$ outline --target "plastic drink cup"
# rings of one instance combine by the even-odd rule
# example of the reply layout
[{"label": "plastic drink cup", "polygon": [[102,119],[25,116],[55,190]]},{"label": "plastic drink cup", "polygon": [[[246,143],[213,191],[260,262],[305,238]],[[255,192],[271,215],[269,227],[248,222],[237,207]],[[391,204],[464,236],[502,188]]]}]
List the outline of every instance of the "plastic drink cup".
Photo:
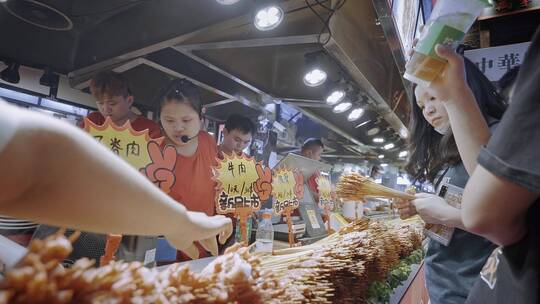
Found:
[{"label": "plastic drink cup", "polygon": [[428,87],[438,76],[442,74],[446,66],[447,62],[436,54],[435,48],[437,44],[449,45],[456,48],[482,11],[486,7],[490,5],[488,0],[438,0],[433,10],[429,20],[421,35],[411,58],[406,66],[406,70],[404,74],[405,79],[423,86]]}]

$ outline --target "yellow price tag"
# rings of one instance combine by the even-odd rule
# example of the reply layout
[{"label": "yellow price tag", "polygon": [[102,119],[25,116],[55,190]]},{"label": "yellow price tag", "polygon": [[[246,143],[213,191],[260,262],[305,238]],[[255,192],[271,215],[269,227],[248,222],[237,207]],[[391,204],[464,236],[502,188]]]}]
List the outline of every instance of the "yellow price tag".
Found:
[{"label": "yellow price tag", "polygon": [[272,176],[270,168],[264,168],[251,157],[234,155],[233,156],[225,155],[225,158],[218,163],[218,167],[214,169],[214,177],[218,184],[218,188],[216,200],[217,211],[221,214],[234,213],[237,208],[249,207],[253,211],[259,210],[263,201],[268,200],[272,191]]},{"label": "yellow price tag", "polygon": [[148,151],[148,143],[154,141],[161,145],[163,138],[155,139],[151,139],[148,130],[140,131],[136,131],[133,129],[129,120],[121,127],[115,125],[108,116],[104,124],[100,126],[95,124],[87,118],[85,118],[85,126],[84,130],[117,155],[126,161],[138,170],[142,169],[152,162],[151,158]]},{"label": "yellow price tag", "polygon": [[286,208],[295,209],[300,206],[299,200],[303,198],[303,176],[297,172],[290,169],[285,168],[274,171],[272,186],[273,186],[274,208],[274,212],[279,215],[283,213]]}]

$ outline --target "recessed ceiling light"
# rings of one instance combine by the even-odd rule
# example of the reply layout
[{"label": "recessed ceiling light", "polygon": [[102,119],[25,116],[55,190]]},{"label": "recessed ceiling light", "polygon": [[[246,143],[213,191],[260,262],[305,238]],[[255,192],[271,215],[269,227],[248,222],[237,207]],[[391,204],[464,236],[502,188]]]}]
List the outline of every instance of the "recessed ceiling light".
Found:
[{"label": "recessed ceiling light", "polygon": [[341,90],[335,90],[331,92],[331,93],[326,99],[327,104],[332,105],[334,105],[342,101],[346,94],[345,91]]},{"label": "recessed ceiling light", "polygon": [[273,5],[271,6],[265,7],[261,9],[256,13],[254,23],[256,28],[262,31],[266,31],[271,30],[277,27],[281,22],[283,20],[284,14],[283,10],[278,6]]},{"label": "recessed ceiling light", "polygon": [[374,138],[373,137],[373,142],[376,143],[382,143],[384,142],[384,138],[378,137]]},{"label": "recessed ceiling light", "polygon": [[380,131],[381,130],[377,127],[373,127],[375,128],[372,128],[367,131],[367,135],[369,136],[373,136],[379,133]]},{"label": "recessed ceiling light", "polygon": [[381,154],[382,155],[378,155],[378,159],[384,159],[385,156]]},{"label": "recessed ceiling light", "polygon": [[399,158],[403,158],[407,156],[408,155],[408,151],[401,151],[398,156]]},{"label": "recessed ceiling light", "polygon": [[381,167],[386,167],[389,165],[387,163],[383,163],[382,162]]},{"label": "recessed ceiling light", "polygon": [[306,73],[303,78],[304,82],[307,86],[314,87],[318,86],[322,84],[326,81],[327,77],[327,73],[324,71],[318,68],[314,68]]},{"label": "recessed ceiling light", "polygon": [[349,102],[344,102],[335,106],[333,110],[334,113],[342,113],[348,110],[352,107],[352,104]]},{"label": "recessed ceiling light", "polygon": [[355,121],[359,119],[364,113],[364,109],[360,108],[359,108],[352,110],[348,117],[348,120],[351,121]]},{"label": "recessed ceiling light", "polygon": [[386,144],[383,148],[386,150],[388,150],[393,148],[396,146],[392,143],[388,143],[390,144]]}]

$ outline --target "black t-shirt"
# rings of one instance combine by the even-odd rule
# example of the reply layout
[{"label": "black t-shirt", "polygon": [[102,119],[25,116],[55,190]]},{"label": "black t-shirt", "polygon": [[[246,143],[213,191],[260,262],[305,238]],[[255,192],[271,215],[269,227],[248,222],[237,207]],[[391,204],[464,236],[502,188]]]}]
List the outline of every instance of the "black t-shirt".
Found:
[{"label": "black t-shirt", "polygon": [[[516,88],[514,97],[497,130],[491,139],[487,147],[482,150],[477,161],[487,170],[535,193],[540,193],[540,36],[540,30],[538,30],[529,50],[516,82]],[[540,268],[540,198],[529,208],[526,221],[527,229],[527,235],[517,243],[494,251],[481,273],[481,278],[476,283],[466,303],[540,303],[540,282],[539,278]]]}]

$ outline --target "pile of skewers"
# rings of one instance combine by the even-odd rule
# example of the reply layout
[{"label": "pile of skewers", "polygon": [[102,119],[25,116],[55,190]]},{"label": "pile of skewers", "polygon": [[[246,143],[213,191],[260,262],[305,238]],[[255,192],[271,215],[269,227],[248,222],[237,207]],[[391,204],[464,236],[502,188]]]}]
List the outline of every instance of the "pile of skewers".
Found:
[{"label": "pile of skewers", "polygon": [[5,278],[0,284],[0,303],[155,303],[277,303],[276,299],[283,291],[279,282],[271,273],[263,273],[258,266],[260,262],[259,258],[249,253],[247,248],[236,247],[210,264],[202,274],[193,273],[185,266],[173,265],[160,273],[156,268],[150,269],[137,262],[113,262],[101,267],[94,267],[94,261],[84,258],[77,261],[68,269],[59,266],[72,250],[71,242],[75,239],[68,240],[60,233],[43,240],[35,240],[31,243],[28,254],[17,267],[7,272]]},{"label": "pile of skewers", "polygon": [[393,224],[360,220],[349,225],[319,242],[306,246],[276,251],[274,255],[251,254],[248,247],[234,246],[207,266],[200,274],[191,272],[187,266],[172,265],[163,271],[147,268],[138,262],[127,263],[114,261],[100,267],[94,267],[94,260],[80,259],[69,268],[60,267],[61,263],[69,254],[76,236],[66,239],[62,232],[42,240],[34,240],[29,247],[29,253],[15,268],[8,271],[0,285],[0,303],[199,303],[363,303],[366,299],[368,289],[372,283],[386,279],[389,271],[402,258],[421,246],[421,233],[418,227],[401,222]]},{"label": "pile of skewers", "polygon": [[392,268],[397,265],[400,259],[408,256],[415,250],[421,247],[422,238],[420,226],[397,223],[391,225],[380,222],[370,222],[366,220],[362,220],[314,244],[302,247],[286,249],[278,251],[272,256],[264,257],[260,267],[266,270],[270,270],[287,287],[278,298],[281,302],[296,303],[364,303],[367,299],[367,292],[371,284],[377,281],[384,281]]}]

